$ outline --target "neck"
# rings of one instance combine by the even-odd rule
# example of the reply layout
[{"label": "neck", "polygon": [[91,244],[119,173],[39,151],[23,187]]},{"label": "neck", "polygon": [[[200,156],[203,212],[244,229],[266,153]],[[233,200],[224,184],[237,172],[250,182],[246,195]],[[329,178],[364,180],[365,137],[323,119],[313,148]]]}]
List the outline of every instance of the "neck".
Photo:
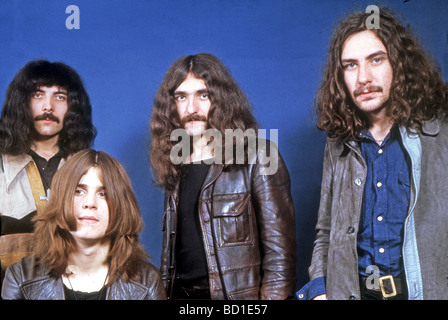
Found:
[{"label": "neck", "polygon": [[393,125],[393,121],[390,117],[386,115],[385,109],[383,109],[378,113],[368,114],[368,121],[369,125],[368,129],[377,143],[381,145],[381,144],[384,139],[389,133]]},{"label": "neck", "polygon": [[190,162],[195,162],[212,158],[213,156],[213,152],[208,145],[209,140],[206,137],[202,136],[195,136],[192,138],[193,144],[193,151],[190,157]]},{"label": "neck", "polygon": [[97,244],[91,246],[78,243],[78,250],[70,255],[68,260],[68,264],[76,266],[79,274],[88,274],[97,271],[107,265],[107,257],[109,250],[109,243]]},{"label": "neck", "polygon": [[58,136],[56,136],[49,139],[43,140],[35,140],[32,142],[31,149],[35,152],[40,156],[48,160],[52,157],[57,153],[58,153],[60,149],[58,145]]},{"label": "neck", "polygon": [[88,246],[78,243],[78,250],[70,255],[68,261],[67,274],[62,277],[64,284],[73,290],[77,291],[90,292],[99,291],[104,286],[107,281],[109,267],[107,261],[107,256],[109,252],[109,242],[101,244],[97,244],[92,246]]}]

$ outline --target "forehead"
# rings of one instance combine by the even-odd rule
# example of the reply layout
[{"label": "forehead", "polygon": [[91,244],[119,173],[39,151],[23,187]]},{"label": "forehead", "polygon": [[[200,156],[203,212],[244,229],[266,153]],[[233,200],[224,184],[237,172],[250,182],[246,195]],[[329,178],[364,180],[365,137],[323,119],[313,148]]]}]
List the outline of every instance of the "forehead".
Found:
[{"label": "forehead", "polygon": [[182,83],[175,89],[175,93],[178,92],[194,92],[207,89],[207,87],[204,80],[198,78],[191,73],[189,73]]},{"label": "forehead", "polygon": [[358,59],[366,57],[375,52],[380,51],[387,53],[387,51],[383,43],[373,31],[368,30],[359,32],[352,35],[347,38],[342,48],[341,59]]},{"label": "forehead", "polygon": [[36,90],[37,91],[48,93],[67,93],[67,90],[60,86],[54,85],[52,86],[38,86]]},{"label": "forehead", "polygon": [[101,175],[101,171],[99,168],[95,167],[91,167],[81,178],[79,182],[79,184],[93,186],[102,186]]}]

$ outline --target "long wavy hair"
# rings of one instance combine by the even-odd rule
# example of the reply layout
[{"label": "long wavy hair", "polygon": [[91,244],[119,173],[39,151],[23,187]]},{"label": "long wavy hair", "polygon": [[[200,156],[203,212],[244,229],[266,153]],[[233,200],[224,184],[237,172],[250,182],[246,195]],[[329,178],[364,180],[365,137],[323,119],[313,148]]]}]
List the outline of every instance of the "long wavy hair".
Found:
[{"label": "long wavy hair", "polygon": [[208,119],[208,127],[219,131],[224,138],[226,129],[240,129],[244,131],[248,129],[258,130],[258,124],[252,113],[252,108],[247,98],[230,73],[219,59],[210,53],[200,53],[195,55],[183,56],[173,63],[167,72],[155,96],[150,124],[151,142],[150,153],[151,167],[156,183],[170,190],[174,188],[179,180],[182,164],[174,165],[170,158],[170,151],[177,141],[170,141],[170,135],[173,130],[183,127],[179,118],[174,97],[174,92],[190,73],[205,82],[211,103]]},{"label": "long wavy hair", "polygon": [[50,271],[54,276],[58,277],[66,273],[69,255],[77,250],[76,243],[70,232],[77,230],[77,223],[73,211],[73,200],[78,183],[91,167],[99,168],[100,179],[106,191],[106,199],[109,210],[109,223],[104,240],[110,240],[110,249],[108,254],[109,272],[109,279],[107,286],[120,276],[125,280],[131,280],[136,277],[140,266],[149,258],[139,240],[139,236],[143,227],[143,223],[136,198],[132,188],[130,180],[125,170],[120,163],[107,153],[90,149],[85,149],[73,155],[55,175],[51,187],[52,192],[49,203],[44,211],[35,218],[35,255]]},{"label": "long wavy hair", "polygon": [[376,34],[386,48],[393,71],[393,78],[389,102],[388,114],[396,124],[421,132],[422,121],[428,120],[436,116],[441,112],[445,112],[448,104],[448,88],[441,76],[440,69],[430,56],[424,51],[415,38],[388,9],[384,8],[380,10],[380,29],[367,29],[366,22],[371,13],[356,13],[349,16],[336,28],[330,44],[328,60],[323,73],[323,81],[317,93],[315,101],[315,108],[317,115],[317,127],[321,130],[326,131],[328,136],[337,138],[343,141],[360,139],[357,134],[362,130],[367,128],[366,119],[355,105],[346,89],[341,61],[341,55],[344,43],[348,37],[359,32],[370,30]]},{"label": "long wavy hair", "polygon": [[58,147],[65,149],[69,154],[92,146],[96,135],[96,130],[92,123],[92,109],[89,97],[84,87],[82,80],[77,72],[69,66],[59,62],[51,62],[44,60],[36,60],[28,63],[18,72],[8,87],[2,109],[0,120],[0,152],[15,155],[26,153],[31,147],[34,124],[30,106],[31,96],[40,86],[58,86],[67,90],[68,110],[63,121],[64,126],[59,135]]}]

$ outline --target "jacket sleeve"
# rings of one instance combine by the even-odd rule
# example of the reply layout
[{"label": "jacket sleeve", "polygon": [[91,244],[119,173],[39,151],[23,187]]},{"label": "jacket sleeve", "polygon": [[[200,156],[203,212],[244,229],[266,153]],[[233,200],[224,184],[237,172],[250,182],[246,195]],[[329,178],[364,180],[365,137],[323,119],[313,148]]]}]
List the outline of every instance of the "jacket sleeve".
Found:
[{"label": "jacket sleeve", "polygon": [[[254,209],[256,214],[262,254],[262,270],[263,277],[262,281],[261,294],[261,299],[285,299],[294,295],[296,279],[296,246],[295,225],[294,208],[290,190],[290,178],[286,167],[274,143],[270,143],[270,157],[271,163],[266,163],[265,153],[260,155],[256,166],[254,166],[252,192]],[[265,170],[268,166],[278,166],[276,170]]]},{"label": "jacket sleeve", "polygon": [[316,226],[316,238],[313,251],[311,265],[309,269],[310,280],[320,277],[325,277],[327,274],[327,265],[329,245],[330,238],[331,224],[332,192],[333,167],[329,145],[327,141],[325,149],[323,164],[322,182],[321,187],[320,204],[318,214],[318,218]]},{"label": "jacket sleeve", "polygon": [[20,267],[18,263],[17,263],[8,267],[5,274],[5,278],[3,279],[1,295],[3,300],[21,300],[25,299],[22,292],[20,285],[21,282],[19,276],[22,273],[17,271]]}]

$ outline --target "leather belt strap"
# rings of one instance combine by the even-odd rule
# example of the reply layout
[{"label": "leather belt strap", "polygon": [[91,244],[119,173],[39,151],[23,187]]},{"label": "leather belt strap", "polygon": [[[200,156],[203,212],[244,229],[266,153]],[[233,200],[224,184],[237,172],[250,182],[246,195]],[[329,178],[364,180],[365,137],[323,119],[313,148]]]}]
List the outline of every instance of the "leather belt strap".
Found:
[{"label": "leather belt strap", "polygon": [[367,288],[365,284],[369,277],[360,276],[361,286],[361,290],[366,290],[371,292],[375,292],[377,295],[383,299],[395,298],[403,294],[407,290],[404,290],[407,282],[400,277],[394,277],[390,275],[386,275],[388,276],[383,276],[379,278],[379,288]]}]

